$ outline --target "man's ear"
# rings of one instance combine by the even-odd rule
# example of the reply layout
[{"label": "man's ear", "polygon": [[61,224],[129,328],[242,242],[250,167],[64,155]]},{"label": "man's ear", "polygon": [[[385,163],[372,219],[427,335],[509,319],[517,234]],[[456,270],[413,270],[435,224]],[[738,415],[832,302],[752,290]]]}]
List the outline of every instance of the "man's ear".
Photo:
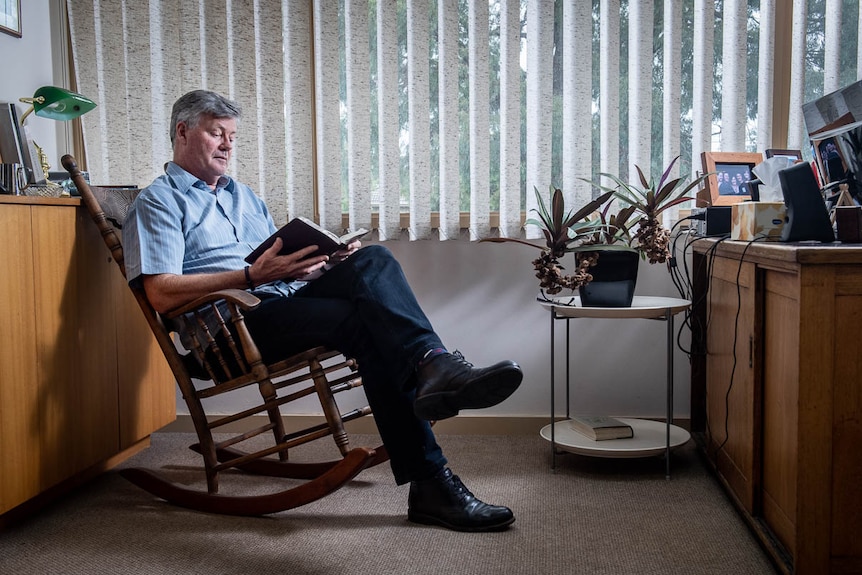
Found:
[{"label": "man's ear", "polygon": [[186,141],[187,132],[188,128],[186,122],[178,122],[176,126],[175,140],[181,140]]}]

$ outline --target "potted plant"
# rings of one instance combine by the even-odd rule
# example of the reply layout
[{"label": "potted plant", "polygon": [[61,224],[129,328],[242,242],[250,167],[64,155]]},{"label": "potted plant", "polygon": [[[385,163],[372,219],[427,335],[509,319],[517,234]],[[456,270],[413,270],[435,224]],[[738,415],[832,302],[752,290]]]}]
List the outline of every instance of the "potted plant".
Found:
[{"label": "potted plant", "polygon": [[550,211],[538,189],[534,188],[539,208],[533,210],[539,218],[528,218],[525,223],[537,226],[543,234],[545,243],[537,243],[517,238],[487,238],[480,241],[503,243],[517,243],[540,249],[542,254],[532,261],[542,292],[553,295],[565,288],[573,291],[593,279],[588,270],[592,262],[589,257],[581,258],[573,274],[565,275],[565,268],[559,261],[566,253],[572,250],[573,245],[577,245],[593,237],[598,230],[600,223],[588,217],[614,196],[615,191],[607,191],[576,211],[567,211],[562,190],[551,187]]},{"label": "potted plant", "polygon": [[[574,250],[577,258],[587,258],[597,261],[591,269],[592,281],[578,288],[584,305],[614,307],[625,307],[631,305],[637,277],[637,267],[640,259],[647,260],[650,264],[665,263],[670,256],[670,231],[662,223],[663,212],[673,207],[694,199],[686,194],[702,184],[708,175],[699,176],[687,184],[683,178],[670,179],[670,172],[679,158],[679,155],[670,162],[657,182],[652,178],[647,178],[640,167],[635,165],[640,185],[625,182],[613,174],[603,173],[599,175],[609,178],[616,186],[611,188],[592,181],[592,185],[606,193],[612,192],[615,200],[623,206],[614,213],[612,201],[602,207],[597,216],[600,224],[595,233]],[[611,252],[615,248],[620,251]]]},{"label": "potted plant", "polygon": [[[670,171],[680,157],[676,157],[667,167],[659,180],[647,179],[640,167],[636,166],[640,185],[626,183],[615,175],[604,173],[599,175],[609,178],[617,186],[609,187],[590,181],[602,194],[576,211],[566,209],[562,191],[551,186],[551,210],[547,209],[544,199],[536,188],[538,219],[530,218],[526,223],[538,226],[546,239],[543,245],[516,238],[488,238],[482,241],[519,243],[539,248],[543,252],[533,263],[543,294],[554,295],[565,289],[579,290],[583,305],[606,307],[626,307],[631,305],[640,259],[647,260],[651,263],[665,263],[669,256],[670,231],[661,223],[663,211],[693,199],[686,194],[701,184],[707,176],[701,176],[686,185],[682,178],[670,179]],[[560,261],[567,252],[574,252],[574,272],[567,276]]]}]

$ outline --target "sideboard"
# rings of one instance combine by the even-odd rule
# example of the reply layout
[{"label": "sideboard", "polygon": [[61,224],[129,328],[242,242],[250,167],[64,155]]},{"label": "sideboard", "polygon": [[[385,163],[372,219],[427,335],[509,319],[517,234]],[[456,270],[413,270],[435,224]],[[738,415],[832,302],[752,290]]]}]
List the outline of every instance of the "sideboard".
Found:
[{"label": "sideboard", "polygon": [[94,225],[77,198],[55,198],[0,196],[0,299],[3,311],[0,321],[0,526],[7,524],[147,446],[151,432],[175,420],[175,381],[133,297]]},{"label": "sideboard", "polygon": [[692,262],[693,290],[692,431],[724,487],[770,555],[785,574],[812,575],[862,573],[862,454],[862,256],[862,245],[789,244],[701,239],[694,243]]}]

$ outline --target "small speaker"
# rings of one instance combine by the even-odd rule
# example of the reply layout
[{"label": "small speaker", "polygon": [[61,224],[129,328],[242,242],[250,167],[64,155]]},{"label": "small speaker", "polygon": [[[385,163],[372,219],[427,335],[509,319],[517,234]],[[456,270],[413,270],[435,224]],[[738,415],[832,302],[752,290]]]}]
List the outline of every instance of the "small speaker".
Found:
[{"label": "small speaker", "polygon": [[805,241],[810,240],[824,242],[835,242],[835,236],[826,207],[813,173],[811,166],[804,162],[778,172],[779,178],[786,207],[786,217],[780,240],[784,242]]},{"label": "small speaker", "polygon": [[731,233],[731,226],[732,206],[711,206],[706,208],[705,219],[705,233],[706,237],[725,236]]}]

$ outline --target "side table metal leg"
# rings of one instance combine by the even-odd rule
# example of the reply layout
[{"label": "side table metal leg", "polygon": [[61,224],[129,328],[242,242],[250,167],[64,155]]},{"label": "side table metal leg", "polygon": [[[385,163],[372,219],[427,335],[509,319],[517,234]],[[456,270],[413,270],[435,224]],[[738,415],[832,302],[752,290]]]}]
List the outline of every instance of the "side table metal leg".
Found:
[{"label": "side table metal leg", "polygon": [[551,437],[552,471],[555,471],[556,454],[555,437],[555,403],[554,399],[555,393],[555,337],[554,325],[555,319],[553,309],[551,309],[550,317],[551,319],[550,329],[551,367],[551,380],[550,387],[551,411],[550,415]]},{"label": "side table metal leg", "polygon": [[667,367],[667,405],[666,428],[666,479],[670,480],[670,460],[671,456],[670,443],[670,433],[673,417],[673,337],[674,331],[673,312],[669,307],[666,311],[667,335]]},{"label": "side table metal leg", "polygon": [[566,365],[566,407],[565,411],[567,420],[571,418],[570,407],[570,383],[571,363],[570,359],[571,341],[571,320],[566,318],[566,351],[565,355]]}]

